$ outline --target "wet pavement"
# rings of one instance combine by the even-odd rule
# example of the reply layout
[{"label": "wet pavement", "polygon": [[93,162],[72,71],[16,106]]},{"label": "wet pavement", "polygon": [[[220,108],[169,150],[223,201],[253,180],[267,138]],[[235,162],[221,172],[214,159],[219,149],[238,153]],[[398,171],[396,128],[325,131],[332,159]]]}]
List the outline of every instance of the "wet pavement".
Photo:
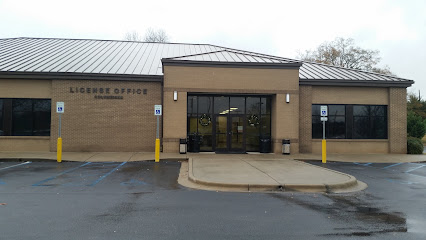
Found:
[{"label": "wet pavement", "polygon": [[[117,162],[99,163],[65,162],[59,164],[51,162],[0,162],[0,239],[348,239],[425,239],[426,211],[424,201],[426,197],[426,164],[412,163],[389,164],[365,163],[327,163],[324,167],[350,174],[370,185],[365,191],[342,194],[290,193],[286,192],[254,193],[215,192],[190,189],[180,186],[177,182],[181,162],[173,161],[164,161],[159,163],[149,162]],[[319,161],[310,163],[323,166]]]}]

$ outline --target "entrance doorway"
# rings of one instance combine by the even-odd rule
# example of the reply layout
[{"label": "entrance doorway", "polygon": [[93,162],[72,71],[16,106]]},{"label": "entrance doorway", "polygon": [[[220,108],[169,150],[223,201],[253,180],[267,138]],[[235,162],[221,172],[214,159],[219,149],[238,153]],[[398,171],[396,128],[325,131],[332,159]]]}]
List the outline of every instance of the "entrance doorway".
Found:
[{"label": "entrance doorway", "polygon": [[[237,153],[246,152],[264,152],[264,149],[270,149],[271,131],[271,96],[253,95],[220,95],[188,94],[187,118],[188,130],[188,136],[190,140],[200,139],[199,143],[189,145],[196,146],[200,148],[188,151],[215,152],[233,152]],[[265,141],[267,146],[265,147]]]},{"label": "entrance doorway", "polygon": [[245,119],[244,115],[215,115],[216,129],[216,152],[245,152]]}]

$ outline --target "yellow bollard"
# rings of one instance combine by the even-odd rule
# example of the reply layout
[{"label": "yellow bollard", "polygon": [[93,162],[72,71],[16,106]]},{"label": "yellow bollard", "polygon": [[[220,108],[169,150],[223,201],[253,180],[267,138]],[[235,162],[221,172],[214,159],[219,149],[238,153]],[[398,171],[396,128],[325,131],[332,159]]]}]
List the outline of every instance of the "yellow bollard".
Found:
[{"label": "yellow bollard", "polygon": [[62,139],[60,136],[57,141],[57,162],[60,163],[62,162]]},{"label": "yellow bollard", "polygon": [[160,139],[157,138],[155,142],[155,162],[159,162],[160,150]]},{"label": "yellow bollard", "polygon": [[326,163],[326,141],[324,138],[322,141],[322,163]]}]

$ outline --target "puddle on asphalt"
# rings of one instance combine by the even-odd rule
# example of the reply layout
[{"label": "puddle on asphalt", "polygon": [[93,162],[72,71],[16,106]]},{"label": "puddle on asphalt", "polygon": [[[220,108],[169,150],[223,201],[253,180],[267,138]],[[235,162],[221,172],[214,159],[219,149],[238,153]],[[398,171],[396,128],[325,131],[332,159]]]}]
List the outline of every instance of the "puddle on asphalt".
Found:
[{"label": "puddle on asphalt", "polygon": [[407,232],[407,220],[402,212],[388,212],[384,209],[373,206],[371,202],[368,202],[361,199],[361,196],[353,195],[343,195],[317,194],[287,194],[271,193],[270,195],[275,198],[283,201],[292,203],[308,209],[323,213],[325,215],[329,218],[341,221],[351,227],[344,228],[335,228],[333,233],[323,234],[319,236],[370,236],[383,233],[398,232]]}]

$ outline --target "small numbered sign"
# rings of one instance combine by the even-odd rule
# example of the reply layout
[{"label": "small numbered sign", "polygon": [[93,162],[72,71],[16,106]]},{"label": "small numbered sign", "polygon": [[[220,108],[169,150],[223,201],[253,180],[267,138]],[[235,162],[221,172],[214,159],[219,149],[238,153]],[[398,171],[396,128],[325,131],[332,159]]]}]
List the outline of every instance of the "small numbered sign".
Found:
[{"label": "small numbered sign", "polygon": [[64,113],[64,102],[57,102],[56,105],[56,112],[59,113]]},{"label": "small numbered sign", "polygon": [[162,105],[155,105],[155,113],[154,111],[155,114],[153,115],[157,116],[161,116],[162,114]]},{"label": "small numbered sign", "polygon": [[327,106],[321,106],[321,110],[320,108],[321,112],[321,117],[325,117],[329,115],[328,114]]}]

